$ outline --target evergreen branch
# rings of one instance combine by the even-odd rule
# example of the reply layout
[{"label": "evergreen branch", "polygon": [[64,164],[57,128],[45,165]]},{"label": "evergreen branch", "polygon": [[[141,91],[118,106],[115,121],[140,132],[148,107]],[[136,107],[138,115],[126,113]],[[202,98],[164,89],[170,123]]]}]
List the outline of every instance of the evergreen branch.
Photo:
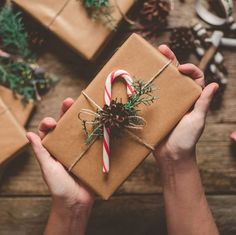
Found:
[{"label": "evergreen branch", "polygon": [[27,102],[32,99],[35,100],[40,100],[40,94],[44,93],[55,83],[57,79],[48,74],[34,62],[35,60],[34,56],[29,47],[28,40],[28,36],[25,30],[24,25],[22,21],[21,13],[15,13],[10,6],[4,6],[0,11],[0,39],[1,43],[0,52],[0,84],[9,88],[16,94],[21,94],[23,102]]},{"label": "evergreen branch", "polygon": [[[87,137],[85,141],[85,144],[90,144],[95,138],[100,137],[104,134],[102,132],[103,128],[102,130],[102,125],[100,124],[96,124],[98,125],[94,125],[92,132],[89,134],[87,131]],[[87,129],[86,126],[85,128]]]},{"label": "evergreen branch", "polygon": [[106,25],[110,28],[114,30],[116,30],[116,28],[115,23],[114,25],[115,20],[111,13],[112,13],[112,8],[108,0],[82,0],[83,3],[88,12],[92,18],[96,20],[97,19],[99,18],[103,20]]},{"label": "evergreen branch", "polygon": [[147,105],[151,105],[157,98],[152,95],[154,88],[152,83],[148,84],[147,85],[144,81],[138,80],[133,83],[133,86],[135,93],[133,96],[129,97],[128,101],[125,105],[126,109],[129,110],[133,110],[135,114],[136,113],[137,113],[136,107],[141,104]]},{"label": "evergreen branch", "polygon": [[19,55],[23,57],[24,58],[32,58],[32,54],[29,48],[28,39],[27,33],[25,32],[24,25],[22,22],[21,13],[14,13],[11,7],[5,6],[0,12],[0,35],[1,41],[5,50],[15,55]]},{"label": "evergreen branch", "polygon": [[[56,81],[53,77],[47,75],[47,74],[37,71],[37,66],[34,65],[33,67],[28,64],[23,62],[13,61],[8,59],[4,59],[0,58],[0,84],[9,88],[16,94],[21,94],[23,102],[27,102],[32,99],[35,100],[39,99],[39,93],[41,93],[45,90],[49,89]],[[36,69],[32,68],[36,67]]]}]

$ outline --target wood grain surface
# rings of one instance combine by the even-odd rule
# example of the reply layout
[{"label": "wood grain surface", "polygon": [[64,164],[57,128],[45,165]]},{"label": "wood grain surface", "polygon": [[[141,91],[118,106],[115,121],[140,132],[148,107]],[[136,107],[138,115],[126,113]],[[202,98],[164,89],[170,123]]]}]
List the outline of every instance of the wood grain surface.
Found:
[{"label": "wood grain surface", "polygon": [[[236,129],[236,69],[235,50],[222,49],[225,59],[225,63],[229,72],[228,85],[224,94],[222,105],[218,110],[212,111],[208,115],[206,128],[198,146],[198,161],[203,183],[208,196],[208,200],[222,235],[236,235],[236,145],[232,144],[228,137],[230,132]],[[158,170],[154,160],[151,155],[143,163],[128,179],[112,199],[105,203],[97,198],[88,229],[88,234],[133,235],[166,234],[165,218],[163,204],[162,192]],[[41,177],[41,173],[37,162],[34,157],[31,148],[16,158],[5,168],[0,185],[0,235],[15,235],[42,234],[47,220],[51,202],[50,196],[46,186]],[[45,47],[41,50],[39,63],[58,76],[60,81],[53,90],[49,92],[37,106],[36,111],[27,126],[27,130],[36,131],[39,121],[46,116],[58,118],[61,102],[67,97],[77,98],[80,93],[90,82],[93,77],[100,68],[127,36],[126,33],[117,32],[115,39],[110,42],[97,60],[89,64],[83,60],[51,34],[47,34],[47,42]],[[193,0],[188,0],[185,4],[175,0],[175,7],[169,18],[169,27],[182,26],[188,26],[195,16]],[[168,33],[162,36],[155,42],[156,46],[168,40]],[[193,58],[192,62],[198,63]]]}]

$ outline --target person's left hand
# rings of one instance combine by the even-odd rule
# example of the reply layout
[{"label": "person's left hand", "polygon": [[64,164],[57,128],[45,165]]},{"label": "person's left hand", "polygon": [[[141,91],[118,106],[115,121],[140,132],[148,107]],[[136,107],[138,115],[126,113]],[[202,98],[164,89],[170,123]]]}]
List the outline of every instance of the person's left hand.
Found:
[{"label": "person's left hand", "polygon": [[[91,208],[93,204],[94,200],[94,194],[76,178],[69,174],[62,164],[55,160],[43,146],[41,141],[47,134],[49,132],[55,128],[57,124],[56,120],[52,118],[47,117],[42,120],[39,125],[38,131],[38,135],[31,132],[27,133],[27,137],[31,144],[37,159],[40,165],[43,177],[52,195],[53,203],[61,207],[69,209],[76,207],[81,209],[82,207],[86,214]],[[72,98],[67,98],[63,103],[61,110],[61,116],[69,109],[74,102]]]}]

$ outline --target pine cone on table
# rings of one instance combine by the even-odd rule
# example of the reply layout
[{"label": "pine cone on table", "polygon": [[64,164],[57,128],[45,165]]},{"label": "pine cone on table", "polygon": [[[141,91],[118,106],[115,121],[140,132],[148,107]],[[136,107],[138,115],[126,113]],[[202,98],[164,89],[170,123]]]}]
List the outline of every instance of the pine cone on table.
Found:
[{"label": "pine cone on table", "polygon": [[142,4],[140,8],[140,12],[138,18],[139,23],[144,27],[143,32],[144,36],[152,36],[157,35],[166,27],[168,23],[167,18],[170,12],[171,8],[171,4],[169,0],[147,0],[142,3]]},{"label": "pine cone on table", "polygon": [[186,27],[178,27],[180,28],[176,28],[171,32],[169,45],[180,61],[181,62],[187,59],[191,53],[193,53],[195,48],[194,39],[194,37],[190,28]]}]

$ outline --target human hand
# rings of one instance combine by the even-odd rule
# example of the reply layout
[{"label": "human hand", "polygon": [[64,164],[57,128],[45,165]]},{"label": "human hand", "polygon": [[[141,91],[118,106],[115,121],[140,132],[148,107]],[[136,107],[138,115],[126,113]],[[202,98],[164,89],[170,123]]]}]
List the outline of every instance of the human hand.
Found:
[{"label": "human hand", "polygon": [[[74,209],[80,213],[88,213],[93,205],[94,199],[94,194],[76,178],[69,174],[67,170],[63,166],[63,165],[53,158],[46,149],[42,145],[41,141],[47,134],[49,132],[55,128],[58,122],[52,118],[47,117],[42,120],[39,125],[38,130],[38,135],[31,132],[27,133],[27,137],[31,144],[36,157],[39,163],[42,173],[44,179],[52,195],[54,207],[61,208],[69,211]],[[63,103],[60,118],[69,109],[74,102],[71,98],[67,98]]]},{"label": "human hand", "polygon": [[[190,156],[195,157],[195,147],[203,131],[205,125],[205,121],[209,106],[212,99],[214,95],[218,88],[218,84],[214,83],[210,84],[204,88],[204,74],[199,68],[192,64],[185,64],[178,66],[178,70],[182,73],[191,77],[198,84],[203,88],[202,94],[196,102],[192,110],[187,113],[181,120],[173,130],[168,137],[163,140],[161,144],[159,144],[154,152],[154,155],[160,167],[166,162],[173,161],[173,162],[182,159],[184,159]],[[161,45],[158,50],[169,59],[172,59],[174,64],[179,64],[173,52],[165,45]]]},{"label": "human hand", "polygon": [[231,132],[230,138],[232,141],[236,143],[236,132],[235,130],[232,134]]}]

